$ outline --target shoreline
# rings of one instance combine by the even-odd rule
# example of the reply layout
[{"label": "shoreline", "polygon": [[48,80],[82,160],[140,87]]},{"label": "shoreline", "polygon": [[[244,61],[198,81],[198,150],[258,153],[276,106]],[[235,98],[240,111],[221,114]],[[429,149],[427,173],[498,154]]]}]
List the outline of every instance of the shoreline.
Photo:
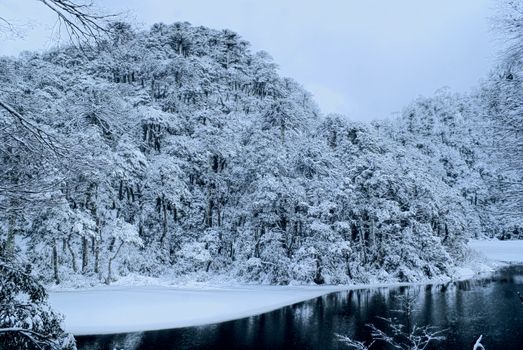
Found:
[{"label": "shoreline", "polygon": [[[391,288],[430,285],[486,277],[502,267],[523,262],[523,249],[519,251],[520,258],[505,262],[488,258],[488,254],[474,248],[478,246],[489,247],[498,243],[494,241],[471,241],[470,248],[470,257],[463,266],[455,269],[452,277],[413,282],[383,282],[348,285],[334,285],[316,286],[312,285],[278,286],[246,284],[226,285],[197,284],[182,286],[173,286],[160,279],[143,279],[149,284],[135,285],[118,284],[107,286],[99,286],[77,289],[49,289],[49,301],[53,308],[65,315],[65,330],[77,336],[127,333],[208,325],[258,315],[335,292],[379,288]],[[500,244],[516,250],[523,246],[523,241],[517,241],[516,247],[506,243]],[[501,251],[498,246],[497,253]]]}]

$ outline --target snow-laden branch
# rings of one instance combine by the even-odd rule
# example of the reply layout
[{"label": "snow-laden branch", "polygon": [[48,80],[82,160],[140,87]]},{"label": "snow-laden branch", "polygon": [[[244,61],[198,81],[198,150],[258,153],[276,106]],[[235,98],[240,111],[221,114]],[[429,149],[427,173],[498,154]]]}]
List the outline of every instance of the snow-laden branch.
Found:
[{"label": "snow-laden branch", "polygon": [[48,148],[56,154],[61,156],[60,148],[57,141],[53,136],[48,133],[35,123],[24,117],[11,106],[4,101],[0,100],[0,107],[1,107],[15,117],[21,126],[36,138],[40,143]]},{"label": "snow-laden branch", "polygon": [[11,328],[0,328],[0,333],[13,333],[20,334],[24,336],[30,340],[32,344],[38,348],[43,350],[45,349],[60,350],[61,348],[60,344],[52,339],[52,336],[44,334],[28,329],[17,327],[13,327]]},{"label": "snow-laden branch", "polygon": [[474,345],[473,350],[485,350],[484,346],[481,343],[482,339],[482,335],[480,335],[480,336],[477,340]]}]

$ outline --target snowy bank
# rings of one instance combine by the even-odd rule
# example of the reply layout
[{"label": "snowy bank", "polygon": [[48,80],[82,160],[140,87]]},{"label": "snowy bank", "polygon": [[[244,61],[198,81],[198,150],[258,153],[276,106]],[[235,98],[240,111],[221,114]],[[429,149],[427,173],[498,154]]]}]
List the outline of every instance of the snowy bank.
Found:
[{"label": "snowy bank", "polygon": [[470,240],[468,244],[469,251],[463,265],[456,268],[450,273],[454,280],[461,280],[473,278],[477,278],[478,276],[490,274],[501,267],[507,264],[512,264],[523,263],[523,240],[514,240],[504,241],[494,239],[490,240]]},{"label": "snowy bank", "polygon": [[[196,326],[227,321],[255,315],[275,310],[288,305],[315,298],[329,293],[343,290],[389,286],[414,285],[418,283],[391,283],[345,286],[258,286],[212,287],[203,285],[196,287],[179,287],[157,284],[162,282],[151,278],[152,285],[131,286],[102,286],[77,290],[50,290],[50,303],[58,311],[65,315],[65,327],[67,331],[77,335],[119,333]],[[473,255],[466,266],[456,269],[453,274],[454,278],[460,279],[471,278],[483,272],[491,272],[504,262],[523,263],[523,241],[473,240],[469,244]],[[427,281],[432,284],[438,281]]]},{"label": "snowy bank", "polygon": [[102,286],[78,290],[49,290],[49,302],[53,308],[65,315],[64,327],[66,331],[76,335],[107,334],[178,328],[218,323],[261,314],[334,292],[359,289],[418,285],[423,283],[377,283],[346,286],[283,286],[247,285],[230,287],[218,287],[202,286],[195,288],[157,285],[131,286]]},{"label": "snowy bank", "polygon": [[489,260],[497,262],[518,263],[523,263],[523,240],[508,240],[504,241],[498,240],[471,240],[469,243],[469,247],[473,250],[485,256]]},{"label": "snowy bank", "polygon": [[195,326],[226,321],[264,313],[289,305],[333,292],[346,289],[346,287],[319,287],[309,286],[299,287],[261,286],[226,288],[213,288],[197,289],[160,286],[145,286],[119,287],[103,286],[85,290],[71,291],[50,291],[50,304],[58,311],[65,315],[65,330],[77,335],[118,333]]}]

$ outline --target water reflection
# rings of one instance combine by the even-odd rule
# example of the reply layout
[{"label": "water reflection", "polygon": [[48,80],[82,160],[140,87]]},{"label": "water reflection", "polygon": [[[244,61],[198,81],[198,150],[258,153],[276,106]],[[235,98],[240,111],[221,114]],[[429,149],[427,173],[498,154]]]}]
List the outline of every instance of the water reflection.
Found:
[{"label": "water reflection", "polygon": [[[79,349],[89,350],[94,349],[226,349],[345,349],[344,345],[335,340],[334,333],[344,334],[359,340],[370,340],[369,328],[364,325],[372,323],[379,327],[387,326],[381,317],[398,317],[404,324],[432,325],[447,329],[446,342],[437,344],[432,348],[457,349],[471,349],[474,342],[480,334],[484,334],[483,343],[488,349],[523,350],[523,307],[515,291],[523,292],[523,267],[510,267],[489,278],[424,286],[357,290],[335,293],[268,313],[239,320],[206,326],[159,331],[113,335],[78,337]],[[415,296],[411,315],[399,314],[394,311],[403,308],[397,297],[403,295]]]},{"label": "water reflection", "polygon": [[[92,341],[85,348],[88,349],[108,349],[115,350],[140,349],[144,333],[142,332],[133,333],[119,334],[107,336],[90,337]],[[83,346],[79,348],[84,348]]]}]

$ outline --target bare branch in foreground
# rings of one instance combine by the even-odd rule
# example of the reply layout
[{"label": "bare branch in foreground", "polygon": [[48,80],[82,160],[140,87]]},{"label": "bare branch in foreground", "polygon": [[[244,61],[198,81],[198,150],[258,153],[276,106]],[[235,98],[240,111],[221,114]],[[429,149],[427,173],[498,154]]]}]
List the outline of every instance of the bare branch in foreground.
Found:
[{"label": "bare branch in foreground", "polygon": [[481,343],[482,339],[482,335],[480,335],[480,336],[477,340],[473,348],[473,350],[485,350],[484,346]]},{"label": "bare branch in foreground", "polygon": [[100,14],[96,9],[92,1],[54,0],[37,0],[46,6],[56,14],[58,18],[59,32],[63,26],[71,42],[76,45],[80,46],[94,42],[98,43],[109,34],[110,30],[107,26],[111,20],[116,18],[118,14],[107,14],[109,15]]}]

